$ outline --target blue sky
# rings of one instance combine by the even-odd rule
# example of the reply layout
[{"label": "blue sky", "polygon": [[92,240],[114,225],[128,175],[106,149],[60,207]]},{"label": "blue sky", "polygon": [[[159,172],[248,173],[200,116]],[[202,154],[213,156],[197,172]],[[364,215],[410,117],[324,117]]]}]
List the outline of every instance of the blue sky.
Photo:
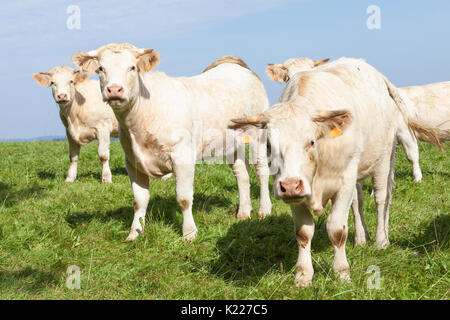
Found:
[{"label": "blue sky", "polygon": [[[173,76],[191,76],[199,73],[215,59],[226,54],[239,55],[262,78],[271,102],[276,103],[283,85],[270,81],[265,74],[266,62],[278,63],[292,57],[309,57],[314,59],[347,57],[362,57],[386,75],[397,86],[418,85],[433,82],[450,80],[450,0],[425,1],[407,0],[348,0],[344,1],[328,0],[215,0],[98,1],[68,1],[24,0],[3,2],[0,17],[0,89],[2,104],[0,108],[0,139],[27,138],[51,135],[64,135],[64,128],[59,118],[58,107],[53,101],[50,90],[39,85],[31,78],[33,73],[48,70],[57,65],[70,65],[71,53],[80,50],[90,50],[110,42],[129,42],[139,47],[154,48],[162,54],[162,61],[157,69]],[[369,30],[366,26],[367,15],[366,10],[369,5],[378,5],[381,10],[381,30]],[[78,5],[81,10],[81,29],[70,30],[65,26],[69,16],[66,12],[69,5]]]}]

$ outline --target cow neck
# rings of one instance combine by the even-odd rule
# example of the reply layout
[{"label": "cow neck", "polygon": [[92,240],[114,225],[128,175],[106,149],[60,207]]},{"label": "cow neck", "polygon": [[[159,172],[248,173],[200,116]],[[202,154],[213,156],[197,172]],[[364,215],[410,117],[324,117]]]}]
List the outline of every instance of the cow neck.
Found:
[{"label": "cow neck", "polygon": [[73,100],[68,103],[69,104],[63,105],[64,106],[58,104],[60,109],[60,115],[64,118],[66,122],[70,120],[73,124],[74,120],[73,114],[73,106],[74,102]]},{"label": "cow neck", "polygon": [[152,116],[153,107],[151,101],[150,96],[144,98],[144,97],[139,96],[131,101],[130,101],[129,105],[125,107],[121,110],[114,110],[121,127],[126,130],[136,135],[144,129],[150,133],[151,130],[152,120],[155,116]]}]

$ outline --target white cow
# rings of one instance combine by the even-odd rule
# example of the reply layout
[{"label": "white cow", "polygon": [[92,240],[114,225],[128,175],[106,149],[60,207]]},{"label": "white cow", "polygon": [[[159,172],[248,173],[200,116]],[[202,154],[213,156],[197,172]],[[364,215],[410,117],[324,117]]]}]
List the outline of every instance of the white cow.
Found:
[{"label": "white cow", "polygon": [[[422,180],[422,174],[419,163],[419,152],[416,137],[420,140],[431,143],[442,150],[440,143],[450,140],[450,82],[441,82],[420,86],[398,88],[398,93],[405,103],[406,107],[405,110],[409,118],[413,120],[413,135],[407,127],[402,116],[398,117],[398,126],[397,137],[399,141],[403,146],[408,159],[413,166],[413,170],[414,180],[418,182]],[[327,62],[329,59],[314,61],[308,58],[293,58],[288,60],[281,64],[270,64],[266,71],[269,77],[276,81],[282,82],[286,82],[296,73],[311,70]],[[352,210],[354,215],[355,227],[355,245],[364,245],[369,239],[369,234],[365,223],[362,202],[362,186],[359,182],[356,186],[355,197],[352,204]]]},{"label": "white cow", "polygon": [[[160,72],[147,72],[159,64],[160,54],[152,49],[140,49],[128,44],[110,44],[93,51],[75,53],[72,58],[73,63],[86,71],[96,71],[100,78],[101,92],[105,101],[111,106],[120,124],[120,140],[126,156],[126,164],[133,190],[135,215],[127,241],[134,240],[142,232],[149,198],[149,178],[162,178],[173,172],[176,184],[176,199],[183,213],[183,240],[193,240],[198,233],[192,214],[194,172],[196,159],[202,159],[202,155],[207,149],[234,155],[235,151],[224,147],[224,139],[228,120],[232,118],[259,113],[267,109],[269,105],[264,87],[260,79],[238,57],[226,56],[216,61],[201,74],[193,77],[170,77]],[[239,203],[238,218],[249,218],[252,207],[250,197],[249,170],[245,155],[237,154],[237,160],[230,164],[236,177],[239,191]],[[259,218],[270,214],[272,208],[268,188],[268,172],[266,154],[257,155],[255,167],[260,184],[260,195]],[[198,136],[198,131],[202,132],[200,139],[192,138]]]},{"label": "white cow", "polygon": [[[417,121],[423,127],[436,129],[440,142],[450,141],[450,81],[446,82],[441,82],[433,83],[421,86],[415,86],[399,88],[400,95],[408,107],[409,116]],[[419,131],[418,136],[419,140],[427,141],[431,138]]]},{"label": "white cow", "polygon": [[35,81],[44,86],[51,87],[53,96],[60,109],[60,117],[62,122],[66,129],[66,135],[69,143],[70,165],[65,182],[72,182],[76,179],[77,173],[77,164],[81,146],[85,145],[95,139],[98,139],[98,155],[103,167],[102,172],[102,183],[112,183],[112,176],[109,165],[109,148],[111,135],[117,137],[118,131],[118,123],[112,111],[107,104],[102,101],[102,97],[99,91],[99,82],[95,80],[86,80],[88,76],[86,73],[71,68],[66,66],[58,66],[49,71],[37,73],[33,75]]},{"label": "white cow", "polygon": [[350,270],[346,257],[345,246],[348,233],[348,214],[354,195],[356,182],[372,176],[378,219],[376,242],[379,248],[388,245],[388,220],[394,174],[397,120],[401,114],[410,123],[406,114],[405,107],[398,95],[397,89],[380,73],[362,60],[343,58],[313,70],[297,73],[291,76],[284,89],[278,104],[258,116],[233,120],[229,127],[245,135],[252,135],[256,128],[268,128],[268,141],[272,154],[276,155],[272,161],[278,161],[279,170],[274,177],[274,193],[276,198],[281,199],[290,205],[293,217],[299,249],[299,255],[297,263],[296,283],[299,287],[312,285],[313,269],[311,258],[311,242],[314,232],[314,220],[309,210],[320,215],[330,199],[333,204],[327,222],[327,231],[334,248],[334,255],[333,269],[342,279],[350,281]]},{"label": "white cow", "polygon": [[[450,82],[443,82],[420,86],[399,88],[400,95],[406,104],[408,116],[415,121],[416,126],[413,135],[403,121],[403,117],[399,117],[399,122],[397,136],[398,140],[402,144],[408,159],[413,167],[413,171],[414,181],[418,182],[422,180],[422,174],[419,163],[419,153],[416,136],[419,140],[431,143],[441,149],[440,142],[446,141],[450,140]],[[291,58],[280,64],[270,64],[266,70],[267,75],[274,80],[280,82],[286,82],[296,73],[311,70],[324,64],[330,60],[328,59],[314,61],[308,58]],[[436,135],[429,135],[430,130],[436,133],[440,141],[436,141]],[[428,127],[429,130],[421,130]]]}]

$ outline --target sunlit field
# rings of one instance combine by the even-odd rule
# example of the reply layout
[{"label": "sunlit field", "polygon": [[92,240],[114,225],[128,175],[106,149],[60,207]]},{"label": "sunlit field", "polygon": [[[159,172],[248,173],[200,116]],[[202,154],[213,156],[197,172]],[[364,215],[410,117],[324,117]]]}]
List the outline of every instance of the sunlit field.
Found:
[{"label": "sunlit field", "polygon": [[[259,188],[253,171],[251,189],[254,211],[249,221],[236,220],[238,194],[234,176],[227,165],[197,165],[194,201],[194,217],[200,234],[192,243],[183,243],[181,234],[182,216],[175,199],[173,178],[165,182],[157,180],[151,181],[151,198],[147,211],[145,232],[133,243],[125,242],[133,216],[133,199],[130,184],[123,162],[123,152],[118,141],[111,143],[111,165],[113,185],[101,184],[101,166],[96,155],[97,143],[93,142],[81,150],[77,180],[71,184],[63,183],[69,163],[67,141],[57,142],[0,143],[0,299],[449,299],[450,259],[449,240],[450,218],[450,159],[425,143],[420,145],[421,164],[424,176],[422,183],[413,183],[411,167],[399,147],[390,224],[390,246],[385,250],[376,250],[373,245],[376,222],[376,213],[369,180],[364,186],[366,220],[372,240],[367,247],[353,247],[353,220],[351,216],[347,256],[351,268],[352,284],[343,283],[335,278],[332,270],[333,250],[326,232],[326,214],[316,219],[316,229],[312,244],[314,272],[313,288],[300,289],[294,286],[295,265],[298,251],[289,207],[280,201],[274,201],[273,214],[261,222],[257,217]],[[81,273],[81,289],[70,289],[66,286],[67,268],[71,265],[79,266]],[[376,287],[376,272],[370,270],[379,270],[380,282]]]}]

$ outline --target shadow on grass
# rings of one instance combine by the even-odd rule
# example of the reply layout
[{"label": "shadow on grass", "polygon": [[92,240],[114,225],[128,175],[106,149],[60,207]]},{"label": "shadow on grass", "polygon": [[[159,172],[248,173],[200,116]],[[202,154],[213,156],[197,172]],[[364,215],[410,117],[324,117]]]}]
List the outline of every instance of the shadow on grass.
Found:
[{"label": "shadow on grass", "polygon": [[[422,170],[422,173],[424,177],[438,175],[446,178],[450,178],[450,174],[446,172],[438,171]],[[408,171],[399,170],[395,172],[395,178],[398,179],[403,179],[412,178],[413,177],[412,170]]]},{"label": "shadow on grass", "polygon": [[31,198],[35,198],[39,199],[44,197],[47,193],[48,188],[37,184],[34,184],[29,187],[15,191],[13,190],[13,186],[4,184],[5,183],[0,183],[0,206],[4,205],[5,209],[11,207],[22,201],[25,201]]},{"label": "shadow on grass", "polygon": [[[146,223],[151,223],[151,221],[159,221],[175,227],[177,232],[181,234],[182,226],[182,218],[181,211],[174,197],[164,197],[157,195],[152,197],[151,198],[147,208]],[[133,207],[121,207],[121,208],[108,212],[105,214],[98,213],[80,212],[70,213],[66,215],[65,220],[72,228],[74,228],[81,224],[86,223],[94,219],[105,223],[111,220],[117,220],[121,222],[127,230],[129,229],[133,220],[134,215],[134,211]],[[199,193],[195,195],[193,207],[193,212],[200,210],[208,211],[214,207],[231,207],[231,202],[224,197],[210,196]]]},{"label": "shadow on grass", "polygon": [[[216,246],[220,256],[210,267],[210,272],[216,276],[228,281],[235,281],[244,285],[255,285],[269,270],[281,270],[285,272],[290,270],[295,266],[298,255],[298,246],[294,232],[294,227],[291,215],[280,215],[278,216],[270,216],[261,221],[255,219],[236,222],[231,226],[226,235],[217,242]],[[317,228],[312,243],[313,254],[325,250],[331,246],[326,233],[323,227]]]},{"label": "shadow on grass", "polygon": [[56,271],[45,271],[32,268],[28,266],[21,270],[12,272],[4,270],[5,271],[0,272],[0,287],[2,291],[6,289],[17,288],[16,293],[24,292],[31,293],[39,293],[40,291],[58,283],[58,276]]},{"label": "shadow on grass", "polygon": [[54,172],[46,171],[39,171],[37,174],[40,179],[43,180],[52,180],[56,178],[56,174]]},{"label": "shadow on grass", "polygon": [[111,169],[112,176],[113,175],[124,175],[128,176],[128,173],[125,167],[120,166],[116,166]]},{"label": "shadow on grass", "polygon": [[407,238],[403,238],[395,243],[406,249],[414,249],[415,251],[419,251],[424,252],[425,250],[430,251],[434,249],[438,249],[442,250],[450,248],[450,214],[442,214],[435,217],[429,224],[422,232],[414,233],[413,232],[412,237]]}]

